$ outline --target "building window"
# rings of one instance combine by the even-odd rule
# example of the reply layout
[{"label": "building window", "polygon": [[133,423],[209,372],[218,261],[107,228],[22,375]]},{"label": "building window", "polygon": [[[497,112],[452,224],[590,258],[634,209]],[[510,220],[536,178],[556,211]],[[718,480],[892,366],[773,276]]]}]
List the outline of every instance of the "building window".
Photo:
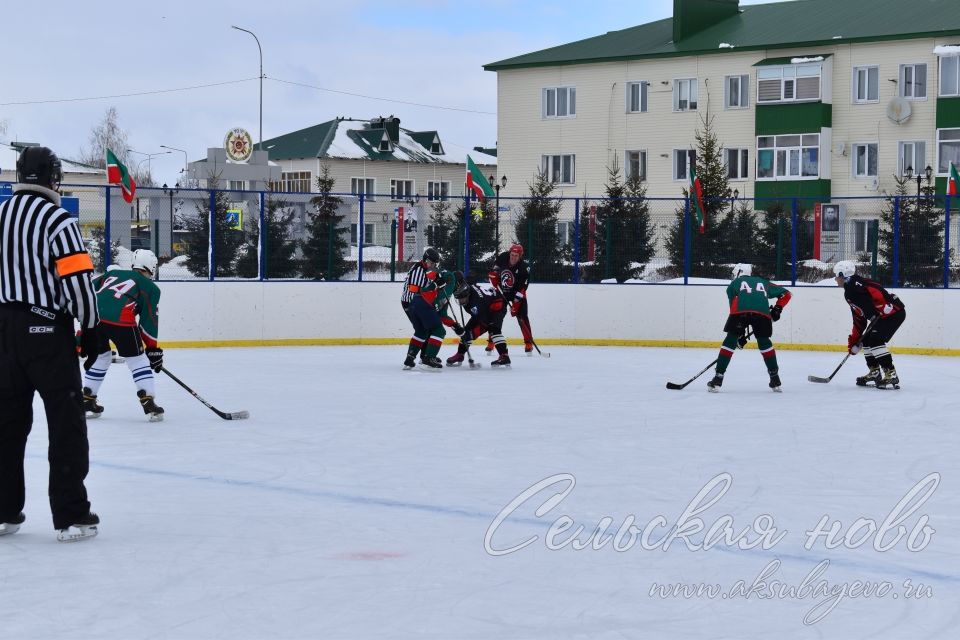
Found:
[{"label": "building window", "polygon": [[364,194],[366,202],[370,202],[375,201],[375,178],[370,178],[357,177],[355,178],[351,178],[351,194],[358,196]]},{"label": "building window", "polygon": [[[941,129],[937,130],[937,175],[948,175],[950,171],[950,164],[952,163],[960,169],[960,129]],[[918,167],[914,167],[916,173]]]},{"label": "building window", "polygon": [[648,82],[629,82],[626,86],[626,111],[629,113],[636,113],[647,112]]},{"label": "building window", "polygon": [[307,171],[299,172],[281,172],[281,179],[277,182],[271,182],[269,185],[270,190],[274,192],[295,193],[309,193],[311,190],[311,172]]},{"label": "building window", "polygon": [[910,99],[926,99],[927,95],[926,84],[927,68],[927,64],[907,64],[900,65],[899,82],[899,94],[903,97]]},{"label": "building window", "polygon": [[674,111],[693,111],[697,109],[698,93],[698,85],[696,77],[687,79],[679,79],[674,81],[673,94],[673,107]]},{"label": "building window", "polygon": [[549,181],[555,184],[575,184],[575,155],[571,154],[564,155],[543,155],[542,158],[541,168]]},{"label": "building window", "polygon": [[960,56],[948,56],[946,57],[940,57],[940,80],[939,95],[943,97],[960,95]]},{"label": "building window", "polygon": [[696,163],[696,150],[675,149],[673,153],[673,180],[688,180],[690,173],[689,171],[691,166],[695,167]]},{"label": "building window", "polygon": [[378,150],[381,152],[392,152],[392,142],[390,138],[388,133],[385,131],[380,141]]},{"label": "building window", "polygon": [[859,103],[879,102],[879,69],[876,65],[867,67],[855,67],[853,70],[853,80],[854,86],[853,90],[854,102]]},{"label": "building window", "polygon": [[576,115],[576,89],[573,87],[552,87],[542,89],[542,114],[544,118],[558,118],[571,117]]},{"label": "building window", "polygon": [[414,180],[409,180],[391,179],[391,200],[404,200],[413,196],[414,192]]},{"label": "building window", "polygon": [[878,176],[878,143],[855,143],[852,145],[853,151],[853,170],[855,178],[872,178]]},{"label": "building window", "polygon": [[[364,231],[363,246],[369,246],[375,244],[375,224],[371,223],[364,223]],[[357,236],[358,228],[358,223],[351,223],[350,228],[350,241],[352,245],[359,245],[359,240]]]},{"label": "building window", "polygon": [[574,231],[575,227],[574,222],[570,221],[557,222],[558,241],[561,246],[573,246],[574,242]]},{"label": "building window", "polygon": [[795,135],[762,136],[757,139],[757,168],[756,175],[758,180],[789,180],[819,177],[819,134],[799,134]]},{"label": "building window", "polygon": [[427,197],[428,201],[444,201],[448,200],[450,186],[450,182],[446,181],[429,181],[427,185]]},{"label": "building window", "polygon": [[642,181],[647,179],[647,155],[646,151],[625,151],[625,171],[627,179],[637,177]]},{"label": "building window", "polygon": [[903,141],[898,143],[898,175],[905,176],[911,171],[916,175],[922,173],[926,167],[925,150],[925,141]]},{"label": "building window", "polygon": [[821,96],[820,92],[821,78],[821,64],[811,64],[792,65],[784,67],[776,66],[758,68],[757,75],[758,81],[757,102],[762,103],[819,100]]},{"label": "building window", "polygon": [[748,179],[749,175],[748,171],[749,163],[749,150],[745,148],[728,148],[724,150],[723,155],[727,173],[727,178],[731,180],[741,180]]},{"label": "building window", "polygon": [[853,220],[854,240],[854,251],[858,253],[873,252],[876,248],[878,220],[875,219],[871,220]]},{"label": "building window", "polygon": [[727,76],[725,80],[725,95],[724,104],[726,109],[740,109],[749,107],[748,88],[749,90],[749,75],[736,75],[734,76]]}]

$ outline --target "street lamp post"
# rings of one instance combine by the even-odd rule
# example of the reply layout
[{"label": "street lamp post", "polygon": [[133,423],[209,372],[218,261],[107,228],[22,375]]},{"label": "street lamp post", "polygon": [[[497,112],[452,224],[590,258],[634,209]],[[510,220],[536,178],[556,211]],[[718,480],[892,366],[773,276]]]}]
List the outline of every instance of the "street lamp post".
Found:
[{"label": "street lamp post", "polygon": [[187,178],[188,166],[188,156],[186,151],[182,149],[175,148],[167,145],[158,145],[162,148],[168,149],[174,151],[181,151],[184,155],[184,167],[183,171],[184,175],[184,180],[188,179]]},{"label": "street lamp post", "polygon": [[[929,165],[924,169],[923,173],[917,173],[915,177],[917,184],[917,203],[918,209],[921,195],[922,180],[925,178],[928,185],[931,183],[933,171],[931,166]],[[914,179],[914,171],[912,165],[907,167],[906,172],[907,179]]]},{"label": "street lamp post", "polygon": [[739,195],[739,191],[738,189],[734,189],[732,194],[731,207],[731,213],[733,212],[735,205],[737,199],[738,199]]},{"label": "street lamp post", "polygon": [[148,175],[152,177],[152,165],[151,161],[153,156],[163,155],[171,153],[171,151],[158,152],[154,153],[146,153],[131,149],[127,149],[127,152],[134,153],[146,156],[145,159],[140,161],[137,165],[137,171],[139,174],[139,167],[145,160],[148,164]]},{"label": "street lamp post", "polygon": [[166,183],[164,183],[162,188],[164,193],[169,197],[169,246],[170,250],[169,255],[172,259],[174,255],[173,243],[174,245],[174,227],[173,204],[173,197],[179,190],[179,182],[177,182],[174,187],[168,187]]},{"label": "street lamp post", "polygon": [[507,183],[507,178],[505,175],[501,177],[501,181],[497,182],[492,174],[488,179],[488,180],[495,190],[495,220],[496,228],[495,232],[496,238],[496,252],[498,256],[500,252],[500,228],[499,215],[500,209],[499,204],[500,192],[501,188],[505,188]]},{"label": "street lamp post", "polygon": [[259,119],[260,117],[259,141],[258,148],[262,149],[262,125],[263,119],[262,115],[263,111],[262,107],[263,103],[262,83],[263,77],[262,50],[259,40],[255,34],[251,31],[237,26],[232,25],[231,28],[248,33],[253,36],[257,43],[260,60],[260,73],[259,77],[260,83],[260,106]]}]

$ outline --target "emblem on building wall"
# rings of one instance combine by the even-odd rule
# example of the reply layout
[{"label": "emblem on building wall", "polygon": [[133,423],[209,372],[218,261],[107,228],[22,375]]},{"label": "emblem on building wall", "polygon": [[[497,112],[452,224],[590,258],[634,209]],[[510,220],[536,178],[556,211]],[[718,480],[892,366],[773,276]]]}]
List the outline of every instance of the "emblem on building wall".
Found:
[{"label": "emblem on building wall", "polygon": [[245,162],[250,158],[253,148],[252,138],[247,130],[240,128],[234,128],[227,133],[224,142],[224,146],[228,159],[238,162]]}]

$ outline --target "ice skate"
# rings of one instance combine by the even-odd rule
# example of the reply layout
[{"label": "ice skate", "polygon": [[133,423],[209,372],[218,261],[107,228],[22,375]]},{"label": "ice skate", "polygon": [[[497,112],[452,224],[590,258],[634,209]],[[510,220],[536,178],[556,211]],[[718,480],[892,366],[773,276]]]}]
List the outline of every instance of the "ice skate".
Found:
[{"label": "ice skate", "polygon": [[89,538],[95,537],[98,533],[99,518],[96,513],[89,512],[87,515],[80,518],[72,524],[65,528],[59,529],[57,539],[61,542],[74,542]]},{"label": "ice skate", "polygon": [[876,387],[879,389],[892,390],[896,390],[900,389],[898,374],[894,368],[883,369],[883,378],[876,382]]},{"label": "ice skate", "polygon": [[524,353],[528,356],[533,356],[533,344],[531,343],[525,343],[524,348]]},{"label": "ice skate", "polygon": [[415,368],[416,364],[415,360],[413,356],[408,355],[405,360],[403,364],[403,370],[410,370]]},{"label": "ice skate", "polygon": [[876,384],[882,379],[881,371],[878,366],[872,366],[866,375],[858,377],[856,380],[856,386],[867,386],[871,383]]},{"label": "ice skate", "polygon": [[147,394],[145,390],[138,390],[137,395],[143,408],[145,414],[149,417],[149,421],[154,422],[162,421],[164,417],[164,410],[155,403],[153,396]]},{"label": "ice skate", "polygon": [[14,516],[0,520],[0,536],[16,533],[25,520],[25,516],[22,512]]},{"label": "ice skate", "polygon": [[100,417],[105,408],[97,403],[97,396],[93,394],[92,390],[87,387],[82,388],[83,396],[83,406],[87,419],[95,419]]},{"label": "ice skate", "polygon": [[782,392],[781,386],[781,382],[777,372],[771,372],[770,377],[769,386],[773,392]]},{"label": "ice skate", "polygon": [[422,357],[418,367],[422,370],[430,372],[441,372],[443,366],[441,360],[437,357]]},{"label": "ice skate", "polygon": [[707,383],[708,391],[714,393],[719,392],[722,385],[723,381],[724,374],[717,373],[712,380]]},{"label": "ice skate", "polygon": [[446,366],[451,367],[456,367],[461,366],[464,360],[464,354],[459,352],[458,352],[446,359]]},{"label": "ice skate", "polygon": [[499,358],[490,363],[492,367],[504,367],[509,368],[511,364],[511,360],[507,354],[501,354]]}]

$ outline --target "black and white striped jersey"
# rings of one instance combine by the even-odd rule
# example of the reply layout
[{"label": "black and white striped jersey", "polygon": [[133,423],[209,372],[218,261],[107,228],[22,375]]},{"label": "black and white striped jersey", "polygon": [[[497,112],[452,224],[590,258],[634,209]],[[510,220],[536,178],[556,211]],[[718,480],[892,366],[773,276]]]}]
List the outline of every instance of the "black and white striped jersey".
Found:
[{"label": "black and white striped jersey", "polygon": [[25,303],[53,311],[64,312],[76,318],[83,328],[94,327],[99,320],[92,278],[93,264],[84,246],[78,225],[68,212],[59,206],[59,194],[54,191],[33,185],[16,185],[14,195],[0,206],[0,303]]},{"label": "black and white striped jersey", "polygon": [[428,285],[430,281],[427,276],[427,270],[422,261],[419,262],[410,269],[404,282],[404,286],[401,301],[403,303],[408,303]]}]

